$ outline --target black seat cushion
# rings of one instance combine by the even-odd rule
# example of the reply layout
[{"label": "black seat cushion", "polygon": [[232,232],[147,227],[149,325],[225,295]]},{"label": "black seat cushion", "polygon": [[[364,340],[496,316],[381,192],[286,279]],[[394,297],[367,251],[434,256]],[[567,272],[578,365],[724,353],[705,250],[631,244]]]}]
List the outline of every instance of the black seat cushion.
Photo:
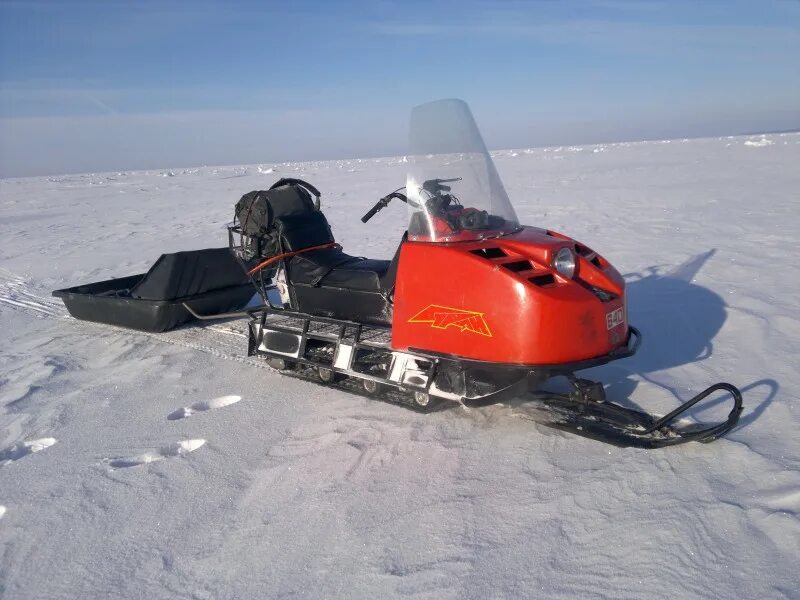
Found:
[{"label": "black seat cushion", "polygon": [[384,260],[367,259],[348,255],[337,248],[327,248],[308,252],[292,257],[288,263],[288,272],[289,280],[294,284],[330,287],[364,291],[378,291],[382,290],[381,281],[389,269],[390,261]]}]

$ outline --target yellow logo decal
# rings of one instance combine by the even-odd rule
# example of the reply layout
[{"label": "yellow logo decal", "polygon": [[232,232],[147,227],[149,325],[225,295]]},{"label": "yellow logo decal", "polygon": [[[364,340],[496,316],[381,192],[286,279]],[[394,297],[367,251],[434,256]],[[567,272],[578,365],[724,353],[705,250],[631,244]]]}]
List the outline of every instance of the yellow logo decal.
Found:
[{"label": "yellow logo decal", "polygon": [[492,338],[492,333],[481,312],[472,311],[453,308],[432,304],[421,311],[409,320],[409,323],[429,323],[433,328],[440,329],[446,329],[451,326],[460,329],[461,332],[467,331]]}]

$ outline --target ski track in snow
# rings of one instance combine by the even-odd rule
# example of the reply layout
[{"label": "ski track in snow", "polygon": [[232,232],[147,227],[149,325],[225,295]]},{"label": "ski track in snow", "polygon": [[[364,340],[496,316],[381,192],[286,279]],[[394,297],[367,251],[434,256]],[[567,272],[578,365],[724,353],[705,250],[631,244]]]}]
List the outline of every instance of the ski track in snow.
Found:
[{"label": "ski track in snow", "polygon": [[[163,342],[202,351],[224,359],[241,361],[257,367],[266,368],[262,361],[247,357],[242,350],[246,348],[247,331],[245,321],[240,320],[233,323],[201,325],[197,323],[165,333],[154,333],[111,327],[122,335],[144,336]],[[23,278],[5,271],[0,271],[0,302],[13,310],[19,310],[36,316],[52,318],[71,318],[61,300],[47,298],[36,293],[32,285]],[[75,321],[71,324],[77,327],[102,328],[97,330],[108,331],[110,326],[86,321]]]},{"label": "ski track in snow", "polygon": [[[164,334],[150,334],[74,320],[49,290],[144,271],[161,252],[225,244],[225,226],[235,199],[251,189],[264,189],[281,175],[306,178],[323,190],[323,205],[338,240],[351,254],[391,256],[405,211],[389,207],[364,227],[354,219],[402,178],[402,158],[91,174],[0,181],[0,427],[0,596],[19,598],[117,595],[121,597],[291,597],[324,589],[326,597],[389,598],[640,598],[643,590],[663,598],[800,598],[795,558],[800,554],[800,458],[793,435],[800,421],[799,374],[791,358],[797,355],[796,202],[800,134],[496,151],[492,153],[523,221],[575,235],[628,273],[631,319],[644,330],[644,347],[637,356],[598,370],[612,398],[626,398],[662,413],[715,380],[730,380],[745,389],[743,426],[715,444],[649,451],[612,448],[530,423],[516,404],[420,414],[276,374],[246,354],[246,320],[192,325]],[[34,240],[23,224],[35,219],[43,236]],[[719,406],[698,411],[701,418],[718,416]]]},{"label": "ski track in snow", "polygon": [[5,305],[12,308],[21,309],[28,312],[49,317],[66,315],[66,310],[60,300],[50,297],[44,297],[36,294],[32,291],[28,282],[23,278],[0,268],[0,306]]}]

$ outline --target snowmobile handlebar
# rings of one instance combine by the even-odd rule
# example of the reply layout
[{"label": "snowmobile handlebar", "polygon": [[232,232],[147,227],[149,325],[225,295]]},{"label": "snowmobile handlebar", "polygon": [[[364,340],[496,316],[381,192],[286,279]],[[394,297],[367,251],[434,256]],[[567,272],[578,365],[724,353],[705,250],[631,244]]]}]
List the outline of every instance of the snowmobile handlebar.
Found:
[{"label": "snowmobile handlebar", "polygon": [[361,219],[364,224],[371,219],[375,214],[387,206],[393,198],[397,198],[407,203],[408,201],[407,196],[397,191],[395,191],[380,199]]},{"label": "snowmobile handlebar", "polygon": [[455,178],[443,179],[439,178],[435,179],[427,180],[422,184],[422,189],[434,195],[438,195],[442,193],[451,191],[451,186],[443,185],[445,183],[449,183],[463,180],[460,176]]}]

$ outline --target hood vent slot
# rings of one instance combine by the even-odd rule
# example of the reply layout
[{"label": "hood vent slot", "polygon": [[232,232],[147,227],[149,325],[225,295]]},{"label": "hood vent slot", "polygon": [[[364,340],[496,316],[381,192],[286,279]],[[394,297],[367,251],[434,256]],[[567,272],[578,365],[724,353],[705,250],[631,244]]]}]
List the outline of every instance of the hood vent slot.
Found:
[{"label": "hood vent slot", "polygon": [[476,255],[488,259],[497,259],[504,258],[508,255],[500,248],[496,247],[490,247],[488,248],[481,248],[473,250],[470,252]]},{"label": "hood vent slot", "polygon": [[500,265],[503,267],[513,272],[517,273],[525,271],[533,270],[534,268],[531,262],[527,260],[522,260],[518,261],[510,262]]},{"label": "hood vent slot", "polygon": [[528,281],[537,286],[542,287],[552,285],[556,283],[555,277],[551,274],[548,273],[528,278]]},{"label": "hood vent slot", "polygon": [[582,244],[576,243],[575,246],[575,252],[586,259],[592,264],[599,269],[603,269],[603,264],[597,253]]}]

